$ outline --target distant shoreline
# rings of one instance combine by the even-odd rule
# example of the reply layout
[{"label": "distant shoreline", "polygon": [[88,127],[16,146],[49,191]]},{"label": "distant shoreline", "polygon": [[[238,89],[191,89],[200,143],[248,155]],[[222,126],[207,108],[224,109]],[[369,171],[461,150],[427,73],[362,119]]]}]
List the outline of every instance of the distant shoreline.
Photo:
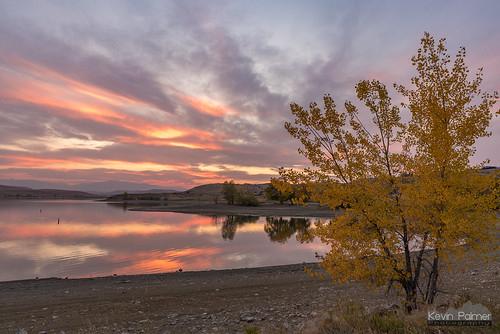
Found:
[{"label": "distant shoreline", "polygon": [[134,203],[126,203],[131,206],[128,210],[133,211],[160,212],[171,212],[191,214],[212,215],[237,215],[260,216],[280,216],[303,217],[330,218],[334,216],[336,212],[329,208],[320,206],[316,204],[311,204],[307,206],[267,204],[255,207],[220,204],[181,204],[163,205],[142,207],[140,206],[134,207]]}]

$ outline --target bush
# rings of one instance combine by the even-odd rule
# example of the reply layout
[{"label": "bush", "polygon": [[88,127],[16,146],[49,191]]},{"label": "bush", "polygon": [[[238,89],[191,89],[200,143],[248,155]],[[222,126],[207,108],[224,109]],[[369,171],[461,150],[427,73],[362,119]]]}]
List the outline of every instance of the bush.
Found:
[{"label": "bush", "polygon": [[247,206],[259,206],[260,203],[259,202],[255,196],[253,194],[245,192],[238,192],[236,196],[236,202],[238,205]]}]

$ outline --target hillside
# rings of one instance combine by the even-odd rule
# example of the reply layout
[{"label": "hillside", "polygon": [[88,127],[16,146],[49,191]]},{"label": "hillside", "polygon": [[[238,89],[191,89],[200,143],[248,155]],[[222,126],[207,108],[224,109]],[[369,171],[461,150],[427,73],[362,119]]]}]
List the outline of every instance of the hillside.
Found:
[{"label": "hillside", "polygon": [[[223,183],[216,183],[214,184],[209,184],[197,186],[190,189],[182,193],[196,195],[221,194],[223,187]],[[236,188],[239,190],[251,193],[257,196],[261,195],[265,189],[269,184],[267,183],[265,184],[236,184]]]},{"label": "hillside", "polygon": [[111,180],[94,182],[87,182],[72,184],[61,182],[51,182],[28,179],[0,179],[0,184],[6,186],[27,188],[36,189],[52,189],[84,192],[104,196],[110,196],[119,194],[124,192],[135,193],[164,192],[175,192],[180,190],[178,189],[166,189],[159,186],[147,183],[143,183]]},{"label": "hillside", "polygon": [[0,199],[83,199],[96,198],[96,196],[85,192],[77,191],[64,190],[52,189],[34,189],[26,187],[20,187],[8,186],[0,185]]},{"label": "hillside", "polygon": [[[191,200],[200,201],[207,201],[211,202],[218,201],[222,201],[222,193],[223,183],[217,183],[213,184],[209,184],[197,186],[185,191],[171,193],[167,191],[163,192],[157,192],[120,194],[108,197],[107,201],[187,201]],[[236,188],[240,191],[250,193],[263,200],[264,200],[264,190],[270,184],[266,183],[267,184],[236,184]]]}]

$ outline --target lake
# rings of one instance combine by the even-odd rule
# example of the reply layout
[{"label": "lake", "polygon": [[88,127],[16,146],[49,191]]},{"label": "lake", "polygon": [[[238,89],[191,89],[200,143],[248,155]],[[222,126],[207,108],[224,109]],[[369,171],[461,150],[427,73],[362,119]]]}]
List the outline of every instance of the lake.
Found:
[{"label": "lake", "polygon": [[310,236],[310,227],[314,225],[315,218],[228,216],[214,217],[180,213],[127,211],[122,207],[101,202],[68,200],[46,201],[0,201],[0,281],[53,277],[90,277],[117,274],[135,274],[169,272],[179,270],[202,270],[253,267],[316,261],[315,252],[324,253],[327,247]]}]

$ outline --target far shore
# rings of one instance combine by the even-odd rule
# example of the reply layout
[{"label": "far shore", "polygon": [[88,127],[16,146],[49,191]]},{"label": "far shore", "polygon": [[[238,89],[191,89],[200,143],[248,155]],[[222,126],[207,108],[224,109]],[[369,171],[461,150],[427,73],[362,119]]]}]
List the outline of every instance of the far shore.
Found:
[{"label": "far shore", "polygon": [[208,203],[194,203],[192,202],[165,204],[158,203],[154,206],[149,205],[145,207],[146,203],[130,202],[132,203],[120,202],[115,204],[127,205],[129,210],[134,211],[165,212],[174,212],[191,214],[210,215],[237,215],[260,216],[273,216],[304,217],[331,218],[336,213],[329,208],[315,204],[310,204],[306,206],[285,204],[281,205],[277,204],[264,204],[256,207]]}]

